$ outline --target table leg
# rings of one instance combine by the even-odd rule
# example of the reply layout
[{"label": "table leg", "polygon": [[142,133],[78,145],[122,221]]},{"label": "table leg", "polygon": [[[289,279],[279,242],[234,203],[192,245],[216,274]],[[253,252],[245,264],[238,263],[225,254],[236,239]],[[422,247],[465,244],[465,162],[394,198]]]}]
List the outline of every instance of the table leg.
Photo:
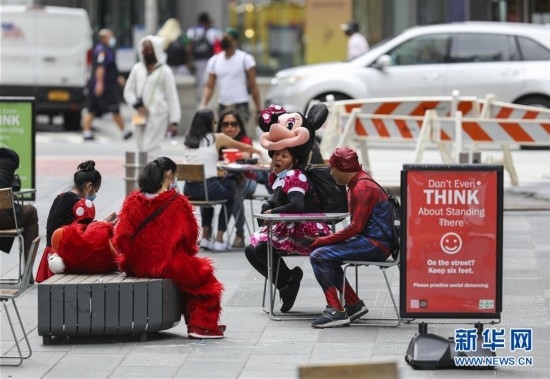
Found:
[{"label": "table leg", "polygon": [[273,279],[273,269],[272,265],[273,247],[271,242],[272,232],[272,223],[267,224],[267,247],[268,279],[269,301],[269,317],[273,320],[278,320],[279,322],[280,318],[274,316],[274,298],[275,296],[273,286],[274,286]]}]

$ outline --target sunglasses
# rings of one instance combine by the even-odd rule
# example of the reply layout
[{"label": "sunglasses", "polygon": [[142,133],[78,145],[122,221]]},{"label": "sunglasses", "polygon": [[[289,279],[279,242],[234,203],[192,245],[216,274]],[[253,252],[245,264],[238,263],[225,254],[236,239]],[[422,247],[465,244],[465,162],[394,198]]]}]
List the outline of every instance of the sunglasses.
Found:
[{"label": "sunglasses", "polygon": [[238,122],[236,121],[225,121],[221,123],[222,125],[222,127],[230,127],[228,126],[234,127],[238,127],[240,126]]}]

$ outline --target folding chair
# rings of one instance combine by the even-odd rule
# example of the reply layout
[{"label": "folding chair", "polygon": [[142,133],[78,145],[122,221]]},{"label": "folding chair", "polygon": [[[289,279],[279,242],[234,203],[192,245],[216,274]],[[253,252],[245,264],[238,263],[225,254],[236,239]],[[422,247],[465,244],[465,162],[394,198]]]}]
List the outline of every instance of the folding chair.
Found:
[{"label": "folding chair", "polygon": [[8,229],[0,229],[0,238],[17,238],[19,243],[19,262],[17,278],[5,278],[0,279],[0,284],[17,284],[21,281],[22,271],[22,261],[24,249],[24,238],[22,234],[25,228],[18,226],[18,221],[16,215],[15,204],[12,187],[0,189],[0,210],[5,210],[11,212],[15,221],[13,227]]},{"label": "folding chair", "polygon": [[[7,359],[8,363],[0,365],[13,366],[18,366],[22,364],[23,360],[29,358],[32,354],[32,350],[19,312],[15,300],[17,298],[27,290],[31,285],[33,266],[37,253],[40,242],[40,237],[36,237],[32,242],[29,256],[24,268],[22,279],[16,287],[4,284],[0,285],[0,301],[2,301],[4,308],[12,333],[18,354],[17,356],[13,355],[5,355],[0,357],[2,360]],[[24,353],[21,348],[7,305],[8,300],[11,300],[24,338],[27,346],[28,351]],[[14,359],[18,359],[18,363],[10,363]]]},{"label": "folding chair", "polygon": [[[177,164],[177,170],[176,175],[179,180],[186,182],[202,182],[204,187],[204,199],[202,200],[190,198],[189,201],[192,205],[199,207],[214,207],[218,205],[222,206],[225,211],[225,217],[226,225],[228,225],[228,218],[227,199],[215,200],[210,200],[208,195],[206,178],[203,164]],[[231,235],[228,235],[228,239],[230,240]]]},{"label": "folding chair", "polygon": [[[270,198],[270,195],[260,195],[252,194],[254,195],[247,196],[245,200],[249,200],[250,210],[251,219],[254,220],[254,213],[259,213],[259,210],[257,211],[254,210],[254,201],[260,201],[262,204]],[[256,231],[256,225],[253,221],[252,224],[252,231]]]},{"label": "folding chair", "polygon": [[[355,289],[358,295],[359,292],[358,268],[362,266],[376,266],[382,271],[393,305],[396,314],[396,318],[382,318],[378,319],[372,318],[368,318],[369,321],[392,322],[396,322],[396,325],[390,325],[388,326],[396,327],[401,324],[401,319],[398,307],[393,294],[390,283],[387,276],[386,270],[392,267],[397,266],[399,269],[400,254],[398,254],[397,258],[392,261],[375,262],[367,261],[344,261],[343,269],[344,271],[344,279],[342,287],[343,289],[339,299],[344,306],[345,302],[345,290],[346,272],[348,268],[353,267],[355,268]],[[380,326],[372,324],[360,323],[356,325],[373,326]]]}]

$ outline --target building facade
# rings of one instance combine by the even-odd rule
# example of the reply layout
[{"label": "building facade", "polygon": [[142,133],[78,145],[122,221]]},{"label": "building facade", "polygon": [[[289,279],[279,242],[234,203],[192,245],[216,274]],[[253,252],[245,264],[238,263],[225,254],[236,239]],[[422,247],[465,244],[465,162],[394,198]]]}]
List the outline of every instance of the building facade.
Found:
[{"label": "building facade", "polygon": [[106,26],[114,31],[120,47],[132,49],[139,36],[157,31],[167,18],[174,17],[180,20],[183,31],[195,24],[197,15],[204,10],[209,13],[215,25],[221,28],[232,26],[239,30],[241,48],[254,55],[258,63],[258,74],[268,76],[280,69],[310,63],[344,60],[346,38],[339,28],[341,24],[353,19],[361,25],[361,30],[367,37],[371,45],[394,35],[411,26],[469,20],[484,21],[501,21],[550,24],[550,1],[544,0],[240,0],[34,0],[34,4],[87,8],[94,32]]}]

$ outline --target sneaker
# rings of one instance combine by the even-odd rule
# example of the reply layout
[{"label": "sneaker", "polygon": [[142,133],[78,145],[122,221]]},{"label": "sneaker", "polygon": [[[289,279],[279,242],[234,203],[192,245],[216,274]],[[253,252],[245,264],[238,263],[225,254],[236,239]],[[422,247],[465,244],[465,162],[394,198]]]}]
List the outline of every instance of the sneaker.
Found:
[{"label": "sneaker", "polygon": [[95,139],[94,135],[92,134],[90,135],[84,135],[83,138],[84,141],[91,141]]},{"label": "sneaker", "polygon": [[362,300],[359,300],[356,304],[352,305],[348,305],[346,304],[344,308],[345,308],[347,314],[348,314],[350,321],[353,321],[360,318],[361,316],[365,315],[369,311]]},{"label": "sneaker", "polygon": [[350,324],[350,320],[345,310],[343,311],[339,311],[327,306],[321,316],[311,323],[312,328],[326,328],[340,326],[347,326]]},{"label": "sneaker", "polygon": [[227,242],[223,241],[214,241],[213,245],[211,248],[211,250],[218,251],[228,250],[229,248],[229,246]]},{"label": "sneaker", "polygon": [[123,138],[124,140],[128,140],[129,139],[133,136],[133,132],[129,130],[125,132],[124,131]]},{"label": "sneaker", "polygon": [[293,306],[300,288],[300,283],[302,279],[303,275],[302,271],[299,267],[295,267],[292,272],[293,279],[284,287],[279,291],[283,304],[280,310],[283,313],[289,312]]},{"label": "sneaker", "polygon": [[207,250],[212,250],[213,248],[213,242],[209,239],[202,238],[199,244],[200,248]]},{"label": "sneaker", "polygon": [[232,244],[232,247],[235,248],[243,248],[245,247],[244,238],[241,236],[236,236]]},{"label": "sneaker", "polygon": [[222,330],[223,329],[218,326],[217,330],[204,329],[192,326],[188,326],[188,337],[191,339],[220,339],[224,337],[224,335]]}]

